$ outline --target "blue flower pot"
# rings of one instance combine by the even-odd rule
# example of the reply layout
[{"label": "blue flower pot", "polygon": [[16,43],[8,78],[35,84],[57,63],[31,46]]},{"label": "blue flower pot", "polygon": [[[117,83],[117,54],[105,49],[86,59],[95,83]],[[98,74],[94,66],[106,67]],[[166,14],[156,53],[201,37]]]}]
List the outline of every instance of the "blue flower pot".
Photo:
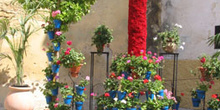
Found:
[{"label": "blue flower pot", "polygon": [[52,81],[53,79],[53,75],[49,75],[51,76],[46,76],[46,77],[48,81]]},{"label": "blue flower pot", "polygon": [[152,101],[154,99],[154,95],[151,91],[149,95],[147,90],[146,92],[146,97],[148,101],[149,97]]},{"label": "blue flower pot", "polygon": [[138,110],[135,108],[128,108],[125,110]]},{"label": "blue flower pot", "polygon": [[164,97],[164,90],[163,89],[159,91],[158,95]]},{"label": "blue flower pot", "polygon": [[50,61],[54,60],[52,58],[52,52],[47,52],[47,56],[49,61]]},{"label": "blue flower pot", "polygon": [[172,108],[178,110],[179,108],[180,103],[178,102],[177,104],[173,104]]},{"label": "blue flower pot", "polygon": [[206,98],[205,97],[205,91],[201,90],[196,89],[198,90],[196,90],[197,94],[197,98],[202,99]]},{"label": "blue flower pot", "polygon": [[64,99],[64,103],[68,105],[70,105],[73,97],[74,96],[68,95],[67,98]]},{"label": "blue flower pot", "polygon": [[54,45],[54,42],[53,45],[54,51],[60,51],[60,46],[61,44],[59,42],[57,46]]},{"label": "blue flower pot", "polygon": [[163,110],[169,110],[169,106],[166,106],[161,109]]},{"label": "blue flower pot", "polygon": [[51,89],[52,94],[53,96],[57,96],[58,94],[58,87],[55,89]]},{"label": "blue flower pot", "polygon": [[146,73],[145,78],[149,80],[151,76],[151,73],[153,72],[149,71],[147,72]]},{"label": "blue flower pot", "polygon": [[128,73],[130,72],[122,72],[123,75],[124,73],[124,79],[127,79],[130,74]]},{"label": "blue flower pot", "polygon": [[126,92],[117,91],[118,96],[118,100],[121,100],[125,98],[126,94]]},{"label": "blue flower pot", "polygon": [[192,98],[193,107],[199,107],[201,100],[202,99]]},{"label": "blue flower pot", "polygon": [[49,104],[52,100],[52,96],[46,96],[46,103]]},{"label": "blue flower pot", "polygon": [[49,31],[47,32],[49,39],[50,40],[54,39],[54,33],[55,35],[54,31]]},{"label": "blue flower pot", "polygon": [[55,26],[55,28],[61,28],[61,25],[62,21],[60,20],[55,19],[54,21],[53,19]]},{"label": "blue flower pot", "polygon": [[118,108],[112,108],[112,110],[118,110]]},{"label": "blue flower pot", "polygon": [[76,110],[82,110],[83,102],[75,102],[75,106]]},{"label": "blue flower pot", "polygon": [[207,110],[212,110],[212,108],[207,108]]},{"label": "blue flower pot", "polygon": [[84,91],[84,88],[86,87],[76,86],[76,91],[78,95],[82,95]]},{"label": "blue flower pot", "polygon": [[55,73],[55,74],[59,72],[60,65],[55,65],[54,63],[52,66],[52,72]]},{"label": "blue flower pot", "polygon": [[111,98],[115,98],[116,94],[117,91],[109,91],[110,96]]}]

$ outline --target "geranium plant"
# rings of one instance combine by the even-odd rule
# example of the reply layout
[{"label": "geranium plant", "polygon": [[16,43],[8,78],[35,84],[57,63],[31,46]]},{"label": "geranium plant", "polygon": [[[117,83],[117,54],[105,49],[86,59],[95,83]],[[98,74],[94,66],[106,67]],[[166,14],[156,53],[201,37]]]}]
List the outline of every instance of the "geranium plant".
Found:
[{"label": "geranium plant", "polygon": [[73,101],[76,102],[84,102],[86,97],[86,95],[85,94],[79,95],[75,92],[74,93]]},{"label": "geranium plant", "polygon": [[52,18],[46,17],[45,23],[46,21],[46,23],[41,25],[44,30],[45,34],[46,33],[49,31],[54,31],[54,24],[52,20]]},{"label": "geranium plant", "polygon": [[56,30],[55,35],[56,35],[54,39],[52,41],[53,44],[56,48],[59,44],[60,43],[66,40],[66,38],[64,34],[61,33],[63,32],[57,31]]},{"label": "geranium plant", "polygon": [[89,76],[86,76],[86,78],[81,80],[80,81],[78,85],[79,86],[84,87],[89,84],[89,80],[90,80]]},{"label": "geranium plant", "polygon": [[62,95],[63,98],[67,98],[68,94],[69,95],[73,96],[73,88],[67,85],[63,85],[60,89],[60,91]]},{"label": "geranium plant", "polygon": [[218,110],[216,109],[220,108],[220,100],[218,96],[218,94],[212,94],[212,98],[209,100],[207,104],[208,104],[208,108],[215,110]]},{"label": "geranium plant", "polygon": [[42,71],[46,73],[45,76],[47,77],[51,77],[49,76],[53,75],[51,65],[50,65],[43,70]]},{"label": "geranium plant", "polygon": [[59,87],[62,87],[62,84],[58,82],[48,81],[49,82],[45,83],[45,88],[50,89],[55,89]]}]

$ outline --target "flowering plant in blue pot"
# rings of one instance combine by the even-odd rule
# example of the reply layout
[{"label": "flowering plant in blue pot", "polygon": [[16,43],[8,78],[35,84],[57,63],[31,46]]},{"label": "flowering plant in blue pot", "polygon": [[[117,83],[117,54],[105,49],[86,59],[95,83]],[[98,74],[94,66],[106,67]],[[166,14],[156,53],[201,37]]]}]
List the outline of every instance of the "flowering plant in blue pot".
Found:
[{"label": "flowering plant in blue pot", "polygon": [[58,95],[58,90],[60,86],[61,88],[62,84],[58,82],[48,81],[49,82],[45,83],[45,87],[46,89],[50,89],[52,93],[53,97],[54,96]]},{"label": "flowering plant in blue pot", "polygon": [[59,70],[61,63],[60,58],[54,57],[53,56],[52,67],[52,71],[55,75],[56,74],[60,71]]},{"label": "flowering plant in blue pot", "polygon": [[40,88],[40,89],[43,93],[45,96],[47,104],[49,104],[52,100],[52,93],[50,89],[46,89]]},{"label": "flowering plant in blue pot", "polygon": [[83,105],[84,100],[85,102],[86,95],[85,94],[79,95],[75,92],[74,91],[74,96],[73,101],[75,102],[75,106],[76,110],[81,110]]},{"label": "flowering plant in blue pot", "polygon": [[117,90],[118,82],[115,78],[107,78],[104,82],[104,87],[106,91],[109,91],[111,97],[114,98],[115,98]]},{"label": "flowering plant in blue pot", "polygon": [[60,89],[60,91],[62,95],[62,96],[64,99],[64,103],[70,105],[73,97],[73,88],[68,86],[69,85],[63,85]]},{"label": "flowering plant in blue pot", "polygon": [[88,76],[86,76],[86,78],[79,81],[81,82],[77,85],[76,86],[76,91],[78,95],[82,95],[85,88],[85,86],[89,84],[90,77]]},{"label": "flowering plant in blue pot", "polygon": [[220,108],[220,96],[219,98],[218,94],[212,94],[212,98],[209,100],[207,104],[208,104],[208,108],[212,110],[218,110],[216,109]]},{"label": "flowering plant in blue pot", "polygon": [[45,72],[45,75],[48,81],[54,80],[53,79],[53,74],[52,69],[50,64],[48,67],[47,67],[43,70],[41,71]]}]

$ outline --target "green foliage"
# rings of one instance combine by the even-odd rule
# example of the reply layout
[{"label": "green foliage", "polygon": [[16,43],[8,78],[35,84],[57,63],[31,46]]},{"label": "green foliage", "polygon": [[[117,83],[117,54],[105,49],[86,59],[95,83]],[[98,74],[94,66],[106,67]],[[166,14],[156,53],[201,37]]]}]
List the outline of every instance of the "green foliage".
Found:
[{"label": "green foliage", "polygon": [[84,102],[86,97],[87,97],[85,94],[79,95],[75,92],[74,93],[73,101],[76,102]]},{"label": "green foliage", "polygon": [[52,41],[52,42],[54,46],[58,46],[58,43],[61,43],[66,40],[66,38],[64,34],[63,34],[59,36],[54,35],[56,36],[55,37]]},{"label": "green foliage", "polygon": [[220,45],[220,33],[217,34],[208,38],[208,42],[207,42],[209,46],[216,45],[218,48]]},{"label": "green foliage", "polygon": [[154,82],[150,80],[147,84],[148,90],[149,90],[155,94],[157,92],[163,89],[164,89],[163,82],[164,81],[155,80]]},{"label": "green foliage", "polygon": [[138,98],[133,98],[127,97],[126,100],[127,104],[126,102],[127,106],[127,108],[136,108],[137,106],[137,104],[138,106],[140,102]]},{"label": "green foliage", "polygon": [[70,110],[71,108],[72,107],[68,105],[63,103],[53,102],[51,103],[50,103],[48,108],[51,110]]},{"label": "green foliage", "polygon": [[103,105],[106,106],[106,107],[104,107],[105,108],[108,106],[110,105],[108,104],[111,104],[113,100],[112,99],[111,97],[105,97],[104,95],[100,95],[102,96],[96,97],[97,103],[97,104],[101,110],[103,109],[103,107]]},{"label": "green foliage", "polygon": [[48,82],[44,84],[46,89],[54,89],[64,86],[62,84],[58,82],[48,81]]},{"label": "green foliage", "polygon": [[107,78],[104,83],[104,87],[106,91],[117,90],[118,85],[118,81],[115,79],[111,78]]},{"label": "green foliage", "polygon": [[89,80],[85,79],[84,79],[80,80],[78,87],[79,86],[84,87],[89,84]]},{"label": "green foliage", "polygon": [[209,82],[208,82],[200,81],[202,82],[197,82],[197,88],[195,89],[206,91],[208,91],[209,86],[210,86]]},{"label": "green foliage", "polygon": [[50,77],[48,76],[53,75],[51,65],[47,65],[49,66],[47,67],[43,70],[42,71],[46,73],[46,75],[45,73],[46,77]]},{"label": "green foliage", "polygon": [[63,85],[60,89],[60,91],[62,95],[63,98],[67,98],[68,94],[69,95],[73,96],[73,88],[68,86],[69,85]]},{"label": "green foliage", "polygon": [[216,98],[213,98],[209,100],[207,104],[208,104],[208,108],[211,108],[213,110],[218,110],[219,107],[220,109],[220,105],[219,98],[215,99]]},{"label": "green foliage", "polygon": [[49,46],[48,51],[47,49],[47,53],[51,52],[54,53],[54,51],[53,46]]},{"label": "green foliage", "polygon": [[195,89],[194,88],[190,91],[191,93],[192,98],[197,98],[197,93]]},{"label": "green foliage", "polygon": [[45,96],[52,96],[52,94],[51,90],[46,88],[47,89],[42,89],[41,87],[41,90]]},{"label": "green foliage", "polygon": [[128,80],[123,78],[124,79],[119,80],[121,81],[119,85],[119,91],[121,91],[129,93],[131,92],[132,82]]},{"label": "green foliage", "polygon": [[42,28],[44,28],[44,32],[47,33],[49,31],[54,31],[55,27],[54,23],[53,22],[53,18],[51,17],[46,17],[45,20],[46,24],[42,24]]}]

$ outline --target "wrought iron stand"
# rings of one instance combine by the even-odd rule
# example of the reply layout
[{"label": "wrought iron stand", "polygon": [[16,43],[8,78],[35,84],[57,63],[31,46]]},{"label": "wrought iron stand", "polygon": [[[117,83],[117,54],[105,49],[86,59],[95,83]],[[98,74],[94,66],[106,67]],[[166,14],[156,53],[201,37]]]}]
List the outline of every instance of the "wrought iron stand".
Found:
[{"label": "wrought iron stand", "polygon": [[[90,94],[93,93],[93,83],[94,69],[94,55],[97,54],[107,55],[107,59],[105,60],[107,61],[106,64],[107,62],[106,67],[106,77],[110,76],[109,75],[109,52],[104,52],[100,53],[96,52],[91,52],[91,58],[90,73]],[[89,98],[89,110],[93,110],[93,96],[90,95]]]}]

